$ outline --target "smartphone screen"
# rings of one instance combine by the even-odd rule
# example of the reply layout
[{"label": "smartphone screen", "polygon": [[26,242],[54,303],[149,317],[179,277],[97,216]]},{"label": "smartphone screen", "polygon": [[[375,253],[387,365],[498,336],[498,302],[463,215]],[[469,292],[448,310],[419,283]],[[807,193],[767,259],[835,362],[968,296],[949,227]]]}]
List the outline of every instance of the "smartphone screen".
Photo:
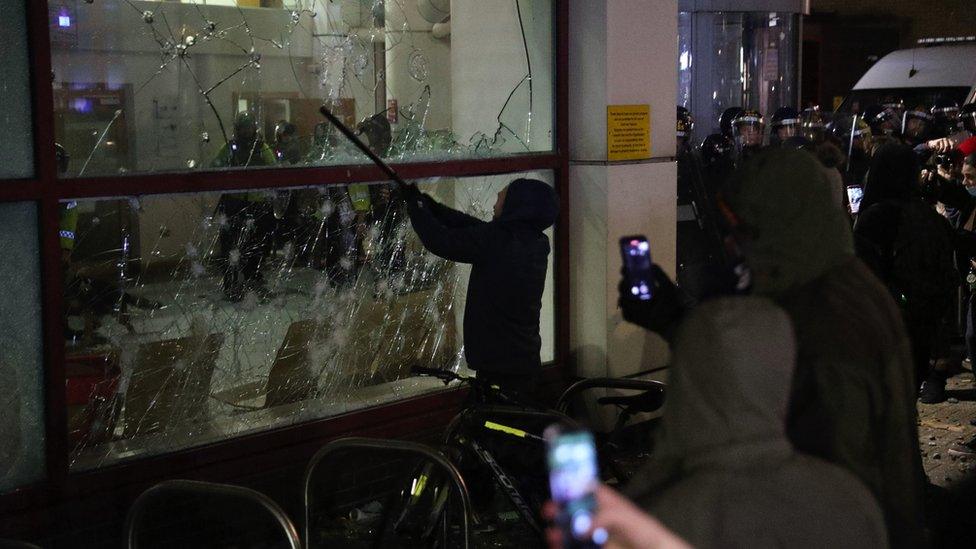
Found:
[{"label": "smartphone screen", "polygon": [[860,204],[863,197],[863,189],[859,186],[853,185],[847,187],[848,202],[849,202],[852,214],[857,214],[859,211]]},{"label": "smartphone screen", "polygon": [[565,432],[554,426],[546,430],[545,437],[547,441],[550,484],[552,498],[560,510],[556,521],[563,533],[564,547],[592,547],[599,546],[586,536],[591,528],[596,509],[595,488],[599,480],[599,474],[593,437],[588,431],[573,431]]},{"label": "smartphone screen", "polygon": [[652,296],[652,263],[649,245],[646,237],[640,235],[620,238],[620,243],[625,275],[632,295],[640,300],[649,300]]}]

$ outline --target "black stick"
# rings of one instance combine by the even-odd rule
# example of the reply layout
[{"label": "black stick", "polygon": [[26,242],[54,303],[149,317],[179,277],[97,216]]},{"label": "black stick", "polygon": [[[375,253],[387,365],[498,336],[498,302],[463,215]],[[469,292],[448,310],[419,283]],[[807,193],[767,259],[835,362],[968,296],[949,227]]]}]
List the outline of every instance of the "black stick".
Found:
[{"label": "black stick", "polygon": [[365,144],[342,122],[323,105],[320,109],[321,114],[325,117],[348,139],[360,150],[402,189],[409,185],[386,163],[380,158]]}]

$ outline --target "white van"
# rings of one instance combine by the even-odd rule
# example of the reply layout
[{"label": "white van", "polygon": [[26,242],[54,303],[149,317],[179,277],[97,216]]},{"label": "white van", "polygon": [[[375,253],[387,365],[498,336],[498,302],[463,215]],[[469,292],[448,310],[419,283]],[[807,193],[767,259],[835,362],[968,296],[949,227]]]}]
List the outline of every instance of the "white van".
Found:
[{"label": "white van", "polygon": [[881,103],[889,99],[902,99],[908,109],[921,105],[931,106],[937,99],[946,98],[956,101],[960,105],[972,100],[976,91],[976,38],[946,41],[942,38],[931,41],[922,40],[917,48],[898,50],[886,55],[871,67],[857,83],[838,110],[845,113],[859,112],[868,106]]}]

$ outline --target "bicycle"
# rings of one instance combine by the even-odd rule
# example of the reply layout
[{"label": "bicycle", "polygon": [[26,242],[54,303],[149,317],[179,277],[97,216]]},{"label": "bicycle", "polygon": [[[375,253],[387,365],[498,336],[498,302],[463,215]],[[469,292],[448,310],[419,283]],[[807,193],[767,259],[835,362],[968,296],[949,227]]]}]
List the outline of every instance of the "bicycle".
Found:
[{"label": "bicycle", "polygon": [[[448,425],[441,451],[459,470],[474,502],[473,531],[483,534],[490,533],[488,516],[493,513],[500,517],[498,502],[500,495],[514,508],[516,517],[527,527],[532,538],[542,539],[544,531],[538,511],[549,496],[545,443],[541,433],[549,424],[560,423],[571,430],[580,428],[579,423],[564,412],[571,397],[585,390],[600,387],[642,391],[633,396],[608,396],[598,399],[598,404],[623,408],[612,432],[598,441],[598,451],[618,480],[624,476],[611,456],[619,447],[620,434],[633,415],[657,410],[663,402],[664,385],[658,382],[608,378],[584,380],[568,388],[557,402],[557,409],[549,409],[530,403],[476,377],[462,375],[452,371],[414,367],[411,373],[438,378],[447,384],[458,383],[469,385],[470,393],[461,410]],[[399,539],[430,540],[427,546],[437,546],[438,530],[444,530],[444,513],[450,494],[449,480],[431,463],[418,466],[405,480],[399,498],[384,505],[378,531],[391,533]],[[516,456],[521,463],[511,463]]]},{"label": "bicycle", "polygon": [[641,414],[656,413],[664,405],[666,385],[659,381],[624,378],[588,378],[576,382],[561,394],[554,407],[557,412],[569,414],[569,405],[573,398],[585,391],[595,389],[609,389],[639,392],[631,395],[615,395],[598,397],[596,401],[597,405],[617,408],[617,416],[611,431],[603,432],[591,427],[595,436],[603,481],[615,481],[619,484],[627,483],[634,471],[628,470],[622,456],[637,449],[638,459],[642,454],[650,451],[651,444],[641,436],[636,442],[628,445],[626,439],[629,432],[631,419]]},{"label": "bicycle", "polygon": [[[528,403],[517,396],[474,376],[466,376],[450,371],[417,367],[412,369],[413,374],[439,378],[447,385],[455,382],[469,385],[469,398],[447,428],[441,452],[461,471],[475,504],[474,531],[485,535],[499,530],[490,528],[489,514],[512,519],[512,513],[499,513],[499,495],[515,510],[514,517],[528,528],[533,538],[541,539],[544,532],[538,511],[549,495],[545,461],[545,444],[541,433],[544,428],[553,423],[561,423],[571,428],[578,428],[577,423],[564,414]],[[385,505],[379,526],[379,532],[389,531],[402,539],[431,539],[435,534],[451,490],[433,465],[425,463],[412,472],[398,501]]]}]

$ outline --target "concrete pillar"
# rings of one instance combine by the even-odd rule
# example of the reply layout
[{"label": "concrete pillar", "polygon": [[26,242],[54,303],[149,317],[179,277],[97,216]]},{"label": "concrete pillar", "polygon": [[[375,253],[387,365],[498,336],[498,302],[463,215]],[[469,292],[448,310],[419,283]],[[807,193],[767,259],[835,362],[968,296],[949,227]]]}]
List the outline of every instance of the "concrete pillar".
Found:
[{"label": "concrete pillar", "polygon": [[[668,358],[667,346],[660,338],[623,321],[616,303],[621,261],[617,239],[624,235],[645,234],[650,241],[653,259],[673,277],[675,268],[676,202],[675,128],[677,36],[677,0],[571,0],[569,30],[570,193],[571,207],[571,351],[579,376],[624,376],[664,365]],[[635,161],[607,161],[607,105],[649,104],[651,116],[651,159]]]}]

